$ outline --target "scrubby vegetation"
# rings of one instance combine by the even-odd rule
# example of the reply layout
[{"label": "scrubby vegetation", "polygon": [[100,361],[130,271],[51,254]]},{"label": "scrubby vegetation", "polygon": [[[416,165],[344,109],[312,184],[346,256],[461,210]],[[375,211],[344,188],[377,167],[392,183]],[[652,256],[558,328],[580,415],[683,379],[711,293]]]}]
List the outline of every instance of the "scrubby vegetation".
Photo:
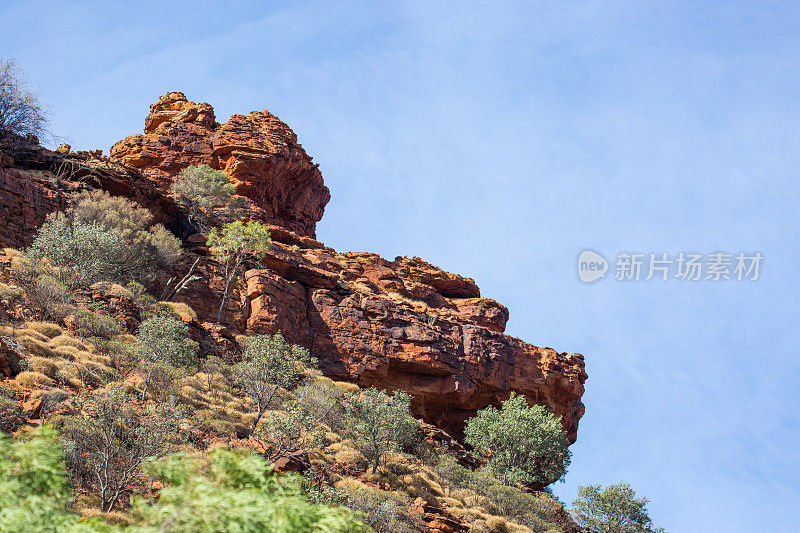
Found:
[{"label": "scrubby vegetation", "polygon": [[232,281],[247,258],[252,257],[262,260],[271,244],[270,233],[264,225],[256,221],[244,222],[239,220],[225,224],[219,231],[215,227],[209,235],[208,244],[212,249],[213,256],[222,266],[224,272],[223,277],[225,285],[222,299],[217,317],[218,324],[222,314]]},{"label": "scrubby vegetation", "polygon": [[82,194],[75,206],[63,212],[53,215],[41,226],[33,243],[26,254],[31,259],[31,264],[40,267],[43,261],[57,280],[71,288],[87,287],[96,282],[145,280],[153,276],[158,268],[170,266],[177,260],[181,252],[180,242],[160,224],[153,224],[153,216],[149,211],[124,198],[113,197],[102,191],[90,191]]},{"label": "scrubby vegetation", "polygon": [[245,209],[250,204],[246,198],[236,195],[236,189],[224,172],[212,169],[208,164],[188,167],[180,171],[178,178],[172,186],[172,190],[186,213],[194,229],[201,232],[207,232],[216,227],[241,218]]},{"label": "scrubby vegetation", "polygon": [[634,490],[626,482],[604,487],[593,485],[579,487],[577,499],[573,503],[573,514],[578,523],[592,531],[603,533],[665,533],[664,528],[654,526],[647,510],[648,498],[637,498]]},{"label": "scrubby vegetation", "polygon": [[[308,349],[289,343],[283,335],[234,336],[219,325],[199,323],[198,313],[186,302],[160,301],[177,295],[202,259],[224,287],[218,322],[231,286],[244,265],[264,258],[271,243],[268,229],[260,223],[229,219],[241,206],[223,175],[206,167],[184,171],[174,190],[196,229],[209,228],[209,255],[198,257],[181,282],[177,266],[182,243],[135,203],[97,191],[83,193],[75,204],[46,220],[27,251],[4,250],[0,306],[16,318],[0,326],[3,348],[20,355],[13,381],[0,382],[0,430],[16,437],[0,437],[0,531],[348,531],[419,532],[438,519],[477,532],[564,532],[569,520],[561,504],[543,488],[564,477],[569,461],[568,443],[558,418],[519,396],[483,410],[467,423],[465,434],[473,452],[434,448],[412,413],[412,397],[400,390],[389,392],[331,380],[320,373]],[[598,531],[650,531],[644,501],[614,487],[604,490],[587,488],[574,506],[581,523]]]},{"label": "scrubby vegetation", "polygon": [[570,462],[569,444],[559,418],[554,416],[538,405],[528,406],[526,398],[512,393],[511,397],[502,404],[502,409],[488,407],[469,420],[465,429],[466,441],[477,449],[490,451],[488,466],[502,480],[509,483],[537,483],[541,485],[548,485],[562,479]]}]

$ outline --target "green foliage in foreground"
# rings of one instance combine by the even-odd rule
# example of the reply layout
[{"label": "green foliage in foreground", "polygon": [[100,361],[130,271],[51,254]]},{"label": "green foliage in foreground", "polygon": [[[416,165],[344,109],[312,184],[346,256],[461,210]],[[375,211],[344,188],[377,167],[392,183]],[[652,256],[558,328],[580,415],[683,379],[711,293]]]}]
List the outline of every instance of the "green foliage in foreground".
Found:
[{"label": "green foliage in foreground", "polygon": [[572,513],[578,523],[600,533],[666,533],[662,527],[654,527],[646,507],[649,500],[645,498],[636,498],[635,491],[625,482],[603,488],[599,485],[582,486],[578,488],[578,497],[573,503]]},{"label": "green foliage in foreground", "polygon": [[54,431],[46,428],[41,430],[32,438],[24,440],[13,440],[0,432],[0,532],[51,532],[74,531],[103,531],[103,524],[83,521],[76,515],[68,512],[66,507],[73,497],[66,478],[62,452]]},{"label": "green foliage in foreground", "polygon": [[491,451],[488,463],[490,469],[505,483],[536,483],[547,485],[563,478],[570,462],[569,442],[562,428],[560,419],[538,405],[529,406],[523,396],[512,393],[511,397],[503,403],[500,410],[490,406],[478,412],[476,416],[469,420],[465,429],[466,442],[478,449]]},{"label": "green foliage in foreground", "polygon": [[310,502],[303,496],[299,477],[292,475],[279,477],[272,472],[271,466],[258,455],[250,455],[225,449],[217,449],[209,453],[207,459],[198,459],[186,454],[175,454],[150,466],[150,473],[167,484],[160,492],[158,503],[139,498],[133,510],[133,516],[142,524],[128,529],[137,532],[165,531],[180,532],[261,532],[268,531],[278,533],[363,531],[363,524],[346,509],[322,506]]},{"label": "green foliage in foreground", "polygon": [[327,533],[365,531],[365,526],[350,510],[311,503],[302,492],[300,478],[294,475],[277,476],[264,458],[254,454],[217,449],[200,459],[181,452],[149,465],[148,473],[165,484],[157,501],[139,497],[130,513],[135,522],[127,527],[112,525],[97,518],[83,519],[67,509],[73,496],[66,478],[62,451],[54,431],[45,427],[26,440],[13,440],[0,433],[0,532],[113,532],[154,533],[158,531],[185,532],[221,532],[236,531],[242,533],[268,531],[278,533],[312,532]]}]

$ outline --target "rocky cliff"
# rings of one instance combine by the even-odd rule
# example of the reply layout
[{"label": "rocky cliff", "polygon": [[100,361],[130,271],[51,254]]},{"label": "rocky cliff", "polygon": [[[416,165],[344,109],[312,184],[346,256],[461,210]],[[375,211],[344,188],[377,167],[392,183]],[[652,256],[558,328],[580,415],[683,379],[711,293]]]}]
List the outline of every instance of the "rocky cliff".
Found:
[{"label": "rocky cliff", "polygon": [[[235,116],[220,126],[210,105],[189,102],[182,93],[170,92],[150,107],[143,135],[130,136],[115,144],[108,159],[95,152],[71,153],[66,146],[55,153],[37,146],[15,151],[6,148],[0,176],[0,245],[25,246],[47,212],[63,208],[81,188],[99,187],[150,207],[168,227],[180,227],[182,214],[168,194],[168,186],[183,167],[204,163],[226,172],[241,193],[254,200],[256,217],[271,223],[274,246],[262,263],[247,271],[225,309],[222,334],[281,332],[290,340],[308,347],[328,376],[362,385],[410,391],[417,413],[426,420],[458,436],[465,420],[486,405],[496,405],[515,391],[559,414],[572,442],[585,409],[581,401],[586,377],[583,356],[538,347],[504,333],[510,312],[496,301],[482,297],[473,279],[444,271],[418,258],[398,257],[391,261],[370,253],[339,253],[312,238],[330,195],[320,172],[289,127],[266,110]],[[210,283],[195,283],[178,296],[197,310],[196,326],[209,328],[220,300],[222,281],[215,264],[207,257],[198,270]],[[201,236],[191,236],[185,244],[188,252],[181,276],[197,256],[208,256]]]},{"label": "rocky cliff", "polygon": [[183,167],[204,163],[226,172],[241,194],[250,198],[260,210],[265,220],[304,236],[314,237],[316,223],[321,219],[330,195],[319,170],[297,141],[296,135],[288,126],[266,110],[253,112],[246,115],[234,115],[224,124],[216,123],[214,110],[209,104],[189,102],[181,92],[169,92],[153,104],[145,121],[144,135],[132,135],[114,144],[110,151],[111,160],[139,169],[156,180],[160,186],[167,188]]}]

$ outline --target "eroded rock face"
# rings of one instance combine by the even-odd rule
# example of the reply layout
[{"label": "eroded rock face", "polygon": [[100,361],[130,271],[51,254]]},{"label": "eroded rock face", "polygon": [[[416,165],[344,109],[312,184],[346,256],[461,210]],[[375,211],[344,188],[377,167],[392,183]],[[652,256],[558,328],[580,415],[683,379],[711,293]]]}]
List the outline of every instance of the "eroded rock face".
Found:
[{"label": "eroded rock face", "polygon": [[167,189],[181,169],[192,165],[206,164],[226,172],[241,194],[250,198],[260,210],[260,218],[304,236],[314,237],[316,223],[321,219],[330,194],[317,167],[298,142],[295,134],[287,125],[267,111],[257,111],[244,115],[234,115],[223,125],[216,122],[214,111],[210,104],[189,102],[181,92],[169,92],[152,105],[146,119],[144,135],[131,135],[111,146],[111,159],[139,169],[157,180],[162,188]]},{"label": "eroded rock face", "polygon": [[441,270],[417,258],[399,258],[390,262],[374,254],[353,253],[339,254],[328,248],[293,248],[278,241],[264,262],[267,268],[250,270],[245,274],[246,286],[244,308],[248,309],[247,329],[253,333],[282,333],[292,341],[307,346],[318,360],[325,374],[334,378],[390,390],[401,389],[413,394],[413,406],[418,416],[458,436],[466,420],[486,405],[497,405],[514,391],[523,394],[532,402],[542,404],[560,416],[571,440],[575,441],[584,406],[580,401],[586,376],[582,355],[561,353],[549,348],[540,348],[503,333],[509,310],[491,299],[476,297],[479,292],[473,280]]},{"label": "eroded rock face", "polygon": [[[0,170],[0,245],[27,246],[47,213],[67,206],[82,189],[93,186],[133,199],[154,212],[158,221],[179,229],[184,216],[165,190],[182,167],[203,162],[226,171],[240,191],[254,200],[269,223],[274,245],[263,260],[245,273],[231,289],[222,317],[225,344],[236,348],[235,333],[282,333],[289,341],[306,346],[319,361],[324,373],[334,378],[389,390],[402,389],[413,395],[413,407],[419,416],[458,437],[466,420],[486,405],[497,405],[515,391],[559,414],[572,442],[585,409],[581,401],[586,377],[583,357],[533,345],[504,333],[509,316],[508,308],[482,295],[474,279],[447,272],[419,258],[399,257],[392,261],[371,253],[340,254],[311,238],[329,196],[318,170],[298,144],[292,130],[266,111],[234,116],[224,126],[216,123],[211,105],[188,102],[181,93],[168,93],[152,106],[143,135],[129,137],[113,146],[111,159],[94,152],[54,152],[32,145],[5,151],[15,167]],[[189,304],[197,314],[197,325],[215,321],[224,285],[219,267],[210,259],[203,235],[188,236],[182,266],[160,277],[183,276],[199,255],[196,273],[203,281],[190,284],[175,300]],[[74,171],[65,185],[55,175],[65,164]],[[158,295],[162,287],[151,288]]]}]

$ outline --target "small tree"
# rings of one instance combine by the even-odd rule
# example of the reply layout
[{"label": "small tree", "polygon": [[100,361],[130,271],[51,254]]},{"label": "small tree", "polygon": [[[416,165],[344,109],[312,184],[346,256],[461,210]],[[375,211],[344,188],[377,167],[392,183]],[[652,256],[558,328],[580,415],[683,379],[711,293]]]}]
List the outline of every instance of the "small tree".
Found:
[{"label": "small tree", "polygon": [[280,334],[255,336],[247,340],[242,361],[233,367],[233,379],[238,386],[252,397],[255,405],[255,418],[251,429],[255,431],[262,416],[275,402],[281,389],[289,391],[302,382],[306,367],[314,365],[315,361],[304,348],[287,343]]},{"label": "small tree", "polygon": [[175,264],[182,253],[180,241],[162,225],[154,223],[154,216],[149,210],[126,198],[119,196],[112,196],[103,190],[92,190],[81,193],[76,204],[65,212],[69,219],[87,224],[98,224],[110,231],[118,232],[122,237],[125,245],[121,251],[121,255],[117,260],[118,278],[125,280],[146,280],[152,278],[157,268],[168,268]]},{"label": "small tree", "polygon": [[489,468],[506,483],[537,483],[543,485],[551,484],[563,477],[570,462],[569,444],[559,418],[547,412],[543,407],[536,405],[529,407],[524,397],[513,393],[502,405],[501,411],[491,406],[479,411],[477,415],[468,421],[465,430],[465,441],[477,449],[490,452],[488,463]]},{"label": "small tree", "polygon": [[181,243],[160,224],[153,224],[153,218],[149,211],[124,198],[111,196],[101,190],[82,193],[76,205],[61,213],[51,215],[39,229],[36,238],[26,254],[34,261],[46,259],[58,279],[73,288],[87,286],[100,281],[119,281],[142,280],[152,278],[157,268],[172,266],[181,254]]},{"label": "small tree", "polygon": [[223,295],[218,314],[217,323],[219,323],[231,282],[248,256],[253,256],[258,259],[263,259],[271,244],[270,233],[264,225],[257,221],[245,222],[238,220],[224,225],[220,231],[212,230],[207,243],[212,249],[212,253],[215,259],[222,265],[225,285]]},{"label": "small tree", "polygon": [[577,522],[584,527],[600,533],[666,533],[663,527],[654,527],[647,510],[648,498],[636,498],[635,491],[626,483],[620,483],[603,488],[599,485],[582,486],[578,488],[578,497],[573,503],[572,513]]},{"label": "small tree", "polygon": [[172,190],[175,194],[179,203],[185,210],[192,225],[201,232],[208,232],[214,227],[224,223],[230,222],[241,217],[249,202],[246,198],[236,195],[236,188],[230,181],[226,173],[216,170],[207,165],[189,166],[180,171],[178,178],[172,185]]},{"label": "small tree", "polygon": [[208,355],[202,362],[202,368],[205,375],[205,384],[206,388],[212,395],[214,399],[218,401],[220,389],[220,377],[227,383],[227,378],[230,376],[231,368],[221,357],[214,355]]},{"label": "small tree", "polygon": [[179,440],[179,427],[180,413],[170,404],[161,403],[148,409],[142,407],[118,385],[92,392],[85,397],[82,411],[86,413],[85,417],[73,417],[65,422],[63,432],[66,443],[68,465],[77,478],[100,498],[102,511],[109,513],[122,495],[130,493],[140,480],[143,464],[148,460],[161,457],[168,453]]},{"label": "small tree", "polygon": [[323,427],[317,423],[300,402],[292,401],[283,412],[273,412],[264,418],[260,426],[255,433],[257,437],[263,439],[272,446],[268,457],[271,462],[281,458],[288,457],[301,450],[307,450],[321,442],[324,435]]},{"label": "small tree", "polygon": [[155,316],[142,322],[137,333],[137,344],[135,348],[135,353],[138,357],[139,363],[145,378],[144,388],[142,392],[142,400],[146,399],[146,394],[151,383],[159,384],[155,391],[161,394],[179,377],[181,368],[188,367],[196,364],[196,346],[188,337],[188,328],[184,323],[174,318]]},{"label": "small tree", "polygon": [[38,95],[25,79],[21,69],[13,59],[1,59],[0,64],[0,137],[12,134],[24,137],[30,135],[38,137],[46,133],[47,115],[45,108],[39,101]]},{"label": "small tree", "polygon": [[99,281],[114,280],[118,278],[120,261],[123,254],[124,241],[120,233],[108,230],[98,223],[87,224],[82,222],[72,221],[62,214],[50,217],[39,229],[35,239],[26,254],[34,261],[47,260],[52,268],[57,279],[71,288],[85,287]]},{"label": "small tree", "polygon": [[362,391],[348,399],[345,404],[350,420],[349,433],[355,441],[358,450],[371,465],[373,474],[383,464],[386,454],[400,450],[402,446],[409,442],[417,430],[417,423],[410,415],[410,395],[402,391],[396,391],[392,397],[379,389],[371,388]]}]

